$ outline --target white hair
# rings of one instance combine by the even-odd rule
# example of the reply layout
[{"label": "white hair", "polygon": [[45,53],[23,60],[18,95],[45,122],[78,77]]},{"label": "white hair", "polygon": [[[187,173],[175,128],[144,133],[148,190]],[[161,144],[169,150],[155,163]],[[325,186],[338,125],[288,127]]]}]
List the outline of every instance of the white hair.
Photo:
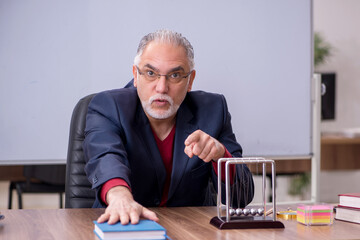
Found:
[{"label": "white hair", "polygon": [[137,51],[137,53],[134,59],[134,65],[138,66],[141,56],[143,52],[146,47],[150,42],[155,41],[166,43],[170,43],[175,45],[184,47],[188,60],[190,69],[193,70],[194,66],[195,66],[194,59],[194,51],[192,46],[190,42],[184,37],[179,33],[169,30],[164,29],[151,33],[150,33],[143,37],[140,42]]}]

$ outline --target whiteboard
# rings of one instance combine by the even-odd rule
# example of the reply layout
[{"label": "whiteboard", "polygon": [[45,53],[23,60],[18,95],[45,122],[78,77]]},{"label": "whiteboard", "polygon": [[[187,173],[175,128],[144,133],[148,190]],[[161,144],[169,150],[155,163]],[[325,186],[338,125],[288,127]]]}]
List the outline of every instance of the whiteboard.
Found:
[{"label": "whiteboard", "polygon": [[0,163],[31,162],[65,162],[67,151],[70,120],[73,108],[81,97],[95,92],[122,87],[132,78],[132,65],[138,44],[142,36],[157,29],[168,28],[182,33],[193,45],[195,52],[195,68],[197,72],[193,90],[199,89],[224,94],[227,100],[235,134],[244,151],[244,156],[294,156],[311,154],[311,135],[312,17],[312,0],[231,0],[227,1],[185,0],[181,1],[155,0],[122,1],[114,0],[95,1],[69,0],[54,1],[40,0],[1,0],[0,5]]}]

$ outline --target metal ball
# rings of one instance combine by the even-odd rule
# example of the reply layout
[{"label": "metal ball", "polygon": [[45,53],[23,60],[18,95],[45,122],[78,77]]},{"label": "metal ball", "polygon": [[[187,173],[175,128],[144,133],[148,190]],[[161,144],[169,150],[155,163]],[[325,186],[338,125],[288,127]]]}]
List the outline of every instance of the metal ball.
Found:
[{"label": "metal ball", "polygon": [[243,215],[247,216],[248,214],[249,216],[250,210],[245,208],[244,210],[243,208]]},{"label": "metal ball", "polygon": [[235,209],[231,208],[230,207],[229,212],[230,216],[233,216],[235,213]]},{"label": "metal ball", "polygon": [[236,211],[235,211],[237,216],[238,216],[242,215],[243,211],[241,208],[237,208]]},{"label": "metal ball", "polygon": [[257,214],[257,210],[253,208],[250,209],[250,213],[253,217],[254,216]]},{"label": "metal ball", "polygon": [[264,208],[259,208],[257,211],[258,215],[261,216],[264,214]]}]

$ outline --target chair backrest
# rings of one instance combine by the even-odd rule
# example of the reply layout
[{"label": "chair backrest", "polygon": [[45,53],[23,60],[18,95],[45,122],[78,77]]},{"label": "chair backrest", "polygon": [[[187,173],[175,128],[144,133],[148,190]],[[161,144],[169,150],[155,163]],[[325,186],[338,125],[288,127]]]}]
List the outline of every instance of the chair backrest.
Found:
[{"label": "chair backrest", "polygon": [[88,108],[88,105],[95,94],[91,94],[79,100],[73,111],[70,126],[70,130],[66,170],[65,193],[65,208],[91,208],[95,200],[95,191],[91,189],[91,184],[88,180],[84,170],[85,162],[82,145],[84,138],[84,132],[86,121],[86,116]]}]

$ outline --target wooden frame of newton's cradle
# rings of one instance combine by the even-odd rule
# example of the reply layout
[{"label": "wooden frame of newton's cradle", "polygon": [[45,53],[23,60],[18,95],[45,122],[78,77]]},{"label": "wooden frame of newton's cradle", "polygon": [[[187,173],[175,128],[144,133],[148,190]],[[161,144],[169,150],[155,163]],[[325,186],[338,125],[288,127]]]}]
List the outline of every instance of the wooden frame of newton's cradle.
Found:
[{"label": "wooden frame of newton's cradle", "polygon": [[[275,162],[276,161],[262,158],[222,158],[218,160],[218,183],[217,206],[217,215],[211,219],[210,224],[211,224],[220,229],[243,229],[266,228],[285,228],[282,222],[276,220],[276,195],[275,191],[276,187],[275,170]],[[230,175],[229,173],[231,164],[262,164],[262,191],[263,207],[264,211],[262,216],[242,216],[234,217],[230,216]],[[273,218],[266,216],[266,196],[265,192],[266,188],[266,164],[271,164],[272,174],[272,190]],[[224,161],[225,163],[225,176],[226,198],[226,203],[225,207],[226,215],[222,216],[221,209],[222,205],[221,200],[221,166]]]}]

